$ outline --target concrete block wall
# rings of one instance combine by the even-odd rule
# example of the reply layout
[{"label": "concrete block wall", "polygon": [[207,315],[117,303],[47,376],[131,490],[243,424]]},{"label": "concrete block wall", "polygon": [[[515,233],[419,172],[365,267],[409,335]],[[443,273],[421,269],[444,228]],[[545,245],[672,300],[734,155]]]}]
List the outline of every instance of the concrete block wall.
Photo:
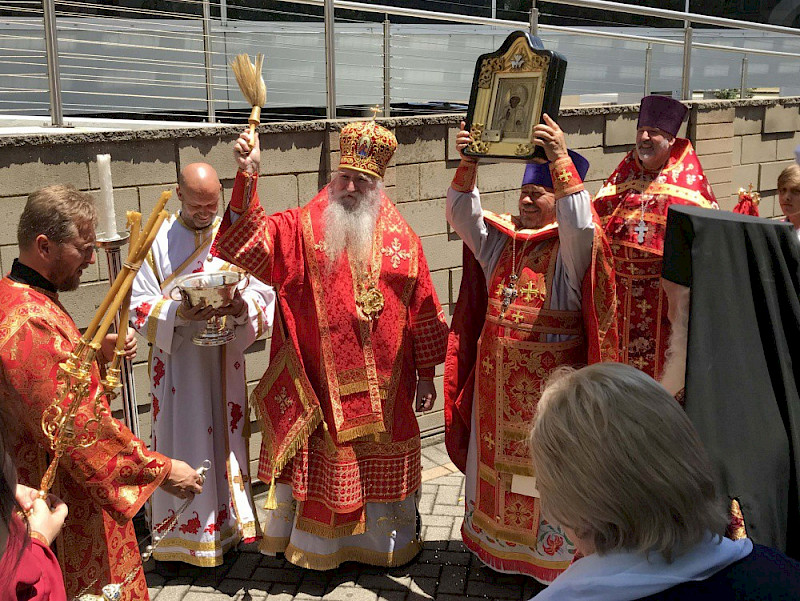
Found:
[{"label": "concrete block wall", "polygon": [[[0,222],[0,268],[7,273],[16,254],[16,225],[27,195],[36,188],[53,183],[72,183],[82,190],[98,189],[95,154],[111,153],[118,226],[122,228],[126,209],[148,214],[162,190],[173,187],[179,170],[189,162],[206,161],[216,168],[223,183],[223,200],[228,201],[235,171],[231,147],[240,130],[240,126],[24,137],[0,136],[0,206],[8,217]],[[736,190],[751,183],[762,192],[762,216],[779,215],[774,189],[778,172],[792,161],[794,147],[800,144],[800,97],[773,101],[707,101],[692,103],[689,118],[680,132],[692,140],[722,208],[730,209],[736,203]],[[380,121],[394,130],[400,144],[384,178],[388,195],[420,236],[439,298],[449,319],[455,306],[461,278],[461,242],[445,222],[445,194],[459,161],[453,144],[462,115],[393,118]],[[345,121],[318,121],[302,123],[267,124],[261,127],[262,165],[259,194],[267,210],[276,211],[305,204],[327,181],[331,167],[338,165],[338,133]],[[559,119],[570,147],[580,151],[591,161],[586,187],[593,195],[634,144],[638,106],[623,106],[562,109]],[[482,162],[477,179],[485,207],[498,212],[515,212],[524,164],[508,162]],[[79,327],[86,327],[108,287],[105,256],[99,256],[96,265],[85,271],[79,290],[61,296]],[[134,367],[141,424],[145,440],[150,438],[150,409],[146,368],[147,342],[140,338],[140,357]],[[247,374],[251,391],[268,363],[269,340],[261,340],[248,351]],[[435,378],[439,396],[432,413],[419,417],[423,433],[442,430],[441,366]],[[257,424],[253,422],[252,457],[255,462],[260,442]],[[179,203],[173,198],[167,209],[177,211]]]}]

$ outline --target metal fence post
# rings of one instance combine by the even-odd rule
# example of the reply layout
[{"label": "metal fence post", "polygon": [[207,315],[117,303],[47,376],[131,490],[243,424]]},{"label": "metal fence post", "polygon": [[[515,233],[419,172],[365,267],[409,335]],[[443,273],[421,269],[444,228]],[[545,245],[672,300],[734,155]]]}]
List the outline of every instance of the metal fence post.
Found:
[{"label": "metal fence post", "polygon": [[47,67],[49,88],[51,125],[57,127],[64,126],[60,78],[60,71],[58,51],[57,31],[54,0],[43,0],[42,4],[43,8],[44,31],[46,51]]},{"label": "metal fence post", "polygon": [[326,71],[326,114],[328,119],[336,119],[336,95],[335,72],[335,41],[334,26],[335,22],[334,7],[334,0],[324,0],[324,7],[325,47]]},{"label": "metal fence post", "polygon": [[648,43],[646,48],[645,59],[644,87],[644,96],[650,95],[650,83],[651,69],[653,48],[651,43]]},{"label": "metal fence post", "polygon": [[391,25],[388,13],[383,23],[383,39],[384,43],[383,54],[383,93],[384,97],[383,108],[383,117],[391,117],[391,67],[390,63],[391,51]]},{"label": "metal fence post", "polygon": [[227,0],[220,0],[220,21],[222,26],[225,27],[227,26]]},{"label": "metal fence post", "polygon": [[749,60],[747,54],[744,54],[742,58],[741,72],[740,91],[740,98],[743,99],[747,97],[747,89],[748,67]]},{"label": "metal fence post", "polygon": [[691,74],[691,54],[693,29],[690,25],[685,28],[684,45],[683,62],[682,81],[681,96],[683,100],[691,100],[690,76]]},{"label": "metal fence post", "polygon": [[210,0],[203,0],[203,21],[202,25],[203,31],[203,44],[205,68],[205,75],[207,102],[208,123],[216,123],[213,93],[213,62],[211,44],[210,19]]},{"label": "metal fence post", "polygon": [[536,7],[536,0],[532,0],[531,4],[530,17],[530,32],[532,36],[538,36],[538,32],[539,28],[538,23],[539,15],[539,11]]}]

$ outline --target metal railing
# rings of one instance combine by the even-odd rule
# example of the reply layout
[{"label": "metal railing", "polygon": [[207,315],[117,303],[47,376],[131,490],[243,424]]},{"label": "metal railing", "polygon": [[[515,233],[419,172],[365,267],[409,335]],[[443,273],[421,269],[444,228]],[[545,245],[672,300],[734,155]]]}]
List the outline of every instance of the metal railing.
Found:
[{"label": "metal railing", "polygon": [[[693,50],[741,54],[738,83],[741,98],[747,94],[750,57],[757,56],[796,60],[800,66],[800,53],[758,48],[749,48],[696,42],[695,24],[780,35],[800,42],[800,31],[792,28],[600,0],[548,0],[555,3],[615,13],[625,13],[685,22],[681,38],[633,35],[616,31],[540,24],[540,11],[532,0],[527,22],[363,3],[346,0],[299,0],[286,5],[308,5],[322,8],[325,74],[325,95],[326,115],[330,118],[337,116],[337,28],[348,25],[347,21],[335,19],[335,11],[357,11],[384,15],[381,31],[381,97],[385,117],[391,114],[393,73],[405,68],[391,60],[393,37],[390,16],[418,18],[429,22],[493,27],[501,30],[527,28],[534,34],[549,33],[637,43],[642,45],[644,52],[644,74],[641,92],[650,94],[655,47],[680,47],[682,51],[680,96],[689,100],[692,94],[691,77]],[[178,84],[189,90],[204,88],[205,119],[213,123],[218,119],[217,106],[223,101],[229,107],[236,102],[237,93],[228,76],[226,64],[237,49],[233,46],[258,45],[263,41],[256,34],[245,31],[246,19],[229,19],[226,0],[182,0],[189,9],[200,8],[201,16],[160,12],[147,9],[128,9],[139,17],[185,19],[174,29],[158,29],[152,32],[137,32],[154,38],[153,44],[142,46],[157,54],[163,45],[172,44],[169,51],[195,58],[199,51],[202,55],[202,64],[184,65]],[[114,59],[102,54],[102,50],[93,56],[78,51],[85,42],[79,34],[59,38],[56,4],[62,9],[62,23],[70,19],[68,31],[80,31],[80,9],[89,6],[104,10],[113,10],[90,2],[44,0],[30,3],[30,13],[42,15],[49,113],[52,126],[64,126],[64,112],[60,57],[67,57],[71,63],[85,57],[92,58],[97,63],[73,68],[82,70],[72,76],[73,83],[90,85],[100,82],[108,84],[105,97],[126,96],[124,91],[115,89],[113,83],[125,79],[113,70]],[[140,94],[141,98],[180,100],[180,96],[171,96],[158,92],[170,86],[168,61],[157,55],[153,58],[143,58],[139,65],[140,72],[152,75],[145,85],[150,94]],[[360,65],[338,62],[346,70],[364,73]],[[272,12],[254,5],[236,9],[264,13]],[[190,48],[194,35],[199,38],[200,51]],[[132,45],[119,41],[106,41],[108,47]],[[98,92],[76,89],[70,93],[92,95]],[[18,62],[23,65],[28,55],[20,55]],[[13,93],[25,93],[29,89],[22,87]],[[474,63],[478,50],[468,59]],[[228,30],[237,32],[238,37],[231,37]],[[212,18],[212,9],[220,15]]]}]

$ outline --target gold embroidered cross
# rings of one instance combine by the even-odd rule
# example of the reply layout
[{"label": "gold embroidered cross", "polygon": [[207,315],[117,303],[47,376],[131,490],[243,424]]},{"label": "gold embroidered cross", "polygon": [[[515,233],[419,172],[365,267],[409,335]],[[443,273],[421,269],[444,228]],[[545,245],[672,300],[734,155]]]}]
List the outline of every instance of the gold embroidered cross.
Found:
[{"label": "gold embroidered cross", "polygon": [[397,269],[401,261],[409,259],[412,256],[410,252],[401,249],[401,244],[398,238],[394,238],[391,244],[391,246],[382,248],[380,252],[389,258],[393,268]]},{"label": "gold embroidered cross", "polygon": [[534,286],[533,281],[529,280],[526,286],[521,289],[522,296],[526,302],[531,302],[533,298],[537,298],[542,300],[546,297],[544,291],[540,290]]},{"label": "gold embroidered cross", "polygon": [[483,440],[490,449],[494,449],[495,443],[492,437],[489,432],[486,432],[483,438]]},{"label": "gold embroidered cross", "polygon": [[632,361],[638,369],[643,370],[647,365],[647,360],[642,357],[639,357]]},{"label": "gold embroidered cross", "polygon": [[492,363],[489,357],[487,356],[483,359],[482,363],[483,369],[485,374],[489,374],[491,371],[492,367]]},{"label": "gold embroidered cross", "polygon": [[565,183],[569,182],[572,177],[572,175],[566,168],[562,168],[562,169],[558,174],[558,178],[561,182]]},{"label": "gold embroidered cross", "polygon": [[497,297],[502,297],[505,289],[505,287],[502,282],[497,285],[496,292]]},{"label": "gold embroidered cross", "polygon": [[250,482],[250,476],[244,476],[240,474],[234,477],[233,480],[234,483],[239,485],[240,491],[245,492],[245,484]]},{"label": "gold embroidered cross", "polygon": [[639,309],[643,313],[648,311],[651,307],[651,306],[645,299],[641,299],[636,305]]},{"label": "gold embroidered cross", "polygon": [[524,317],[522,313],[520,311],[516,311],[516,312],[512,314],[512,320],[516,323],[518,324],[524,321]]},{"label": "gold embroidered cross", "polygon": [[325,241],[323,240],[314,245],[314,249],[317,251],[321,251],[324,252],[327,250],[327,246]]}]

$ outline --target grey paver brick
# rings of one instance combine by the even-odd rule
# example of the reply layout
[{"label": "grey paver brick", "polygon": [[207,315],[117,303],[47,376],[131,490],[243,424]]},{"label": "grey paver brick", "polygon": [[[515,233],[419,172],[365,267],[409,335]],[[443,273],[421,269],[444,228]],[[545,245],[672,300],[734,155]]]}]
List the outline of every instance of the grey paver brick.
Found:
[{"label": "grey paver brick", "polygon": [[180,601],[185,597],[189,590],[189,584],[179,585],[171,585],[163,587],[157,596],[160,601]]},{"label": "grey paver brick", "polygon": [[459,504],[460,490],[458,486],[438,486],[435,504],[445,504],[454,506]]},{"label": "grey paver brick", "polygon": [[469,565],[471,554],[467,554],[462,552],[443,551],[435,550],[424,550],[420,556],[419,562],[429,563],[433,563],[453,565]]},{"label": "grey paver brick", "polygon": [[465,592],[468,572],[467,566],[444,566],[439,580],[439,584],[437,592],[437,599],[439,594],[444,593],[460,594]]},{"label": "grey paver brick", "polygon": [[516,587],[511,585],[499,585],[488,582],[482,582],[468,581],[466,591],[467,596],[478,596],[493,599],[520,599],[520,587]]},{"label": "grey paver brick", "polygon": [[261,557],[261,555],[247,554],[240,555],[227,574],[227,578],[234,579],[246,579],[250,577],[259,564]]},{"label": "grey paver brick", "polygon": [[410,592],[422,595],[428,598],[433,598],[436,594],[436,589],[438,584],[438,580],[434,578],[420,577],[415,577],[411,579],[409,587]]},{"label": "grey paver brick", "polygon": [[400,577],[396,576],[373,574],[367,574],[361,576],[356,583],[359,587],[371,590],[393,590],[406,591],[410,588],[411,576],[404,576]]},{"label": "grey paver brick", "polygon": [[408,574],[413,577],[427,577],[438,578],[441,571],[441,565],[432,563],[416,563],[408,567]]},{"label": "grey paver brick", "polygon": [[[446,548],[447,544],[451,537],[452,525],[449,526],[427,526],[427,530],[425,534],[425,540],[432,541],[439,541],[445,543],[441,548],[444,550]],[[452,518],[450,518],[450,524],[452,524]]]},{"label": "grey paver brick", "polygon": [[430,527],[444,527],[449,530],[452,526],[453,522],[455,519],[453,516],[441,515],[437,513],[432,515],[423,517],[422,520],[423,525]]},{"label": "grey paver brick", "polygon": [[258,567],[252,574],[251,579],[255,581],[260,581],[274,583],[299,583],[302,579],[302,572],[298,569],[287,569],[263,567]]},{"label": "grey paver brick", "polygon": [[409,594],[407,590],[400,591],[394,590],[384,590],[382,591],[378,591],[378,597],[379,601],[406,601]]},{"label": "grey paver brick", "polygon": [[378,597],[377,592],[357,587],[338,587],[324,596],[324,601],[377,601]]}]

